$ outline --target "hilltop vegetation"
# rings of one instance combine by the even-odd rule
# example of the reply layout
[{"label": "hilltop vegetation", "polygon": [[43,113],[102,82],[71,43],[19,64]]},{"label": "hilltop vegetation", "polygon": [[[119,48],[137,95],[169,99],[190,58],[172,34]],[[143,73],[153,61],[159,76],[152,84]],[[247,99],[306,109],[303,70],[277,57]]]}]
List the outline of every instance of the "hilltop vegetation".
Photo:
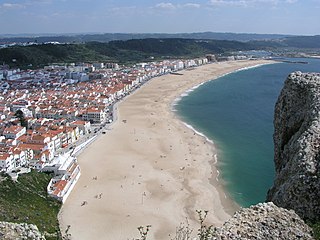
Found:
[{"label": "hilltop vegetation", "polygon": [[[209,53],[216,54],[224,54],[240,50],[244,51],[249,50],[276,50],[282,52],[289,49],[320,49],[320,36],[301,36],[299,37],[287,37],[280,39],[255,40],[245,42],[225,40],[216,40],[208,39],[204,40],[198,39],[174,38],[157,38],[133,39],[124,41],[118,40],[106,42],[94,41],[89,41],[85,43],[51,44],[46,44],[26,46],[16,46],[0,49],[0,62],[4,62],[12,67],[31,68],[38,68],[51,63],[86,62],[94,62],[98,61],[109,62],[118,62],[122,64],[130,63],[134,62],[156,60],[172,58],[190,58],[202,56]],[[204,33],[196,36],[207,36]]]},{"label": "hilltop vegetation", "polygon": [[12,66],[16,66],[24,68],[29,67],[41,67],[50,63],[65,62],[78,62],[111,61],[125,63],[143,61],[147,61],[151,59],[158,59],[178,57],[197,57],[202,56],[207,53],[213,53],[218,54],[230,51],[247,50],[254,49],[254,45],[247,43],[233,41],[211,40],[177,39],[136,39],[125,41],[112,41],[108,43],[94,42],[90,42],[83,44],[49,44],[26,46],[17,46],[0,49],[0,62],[4,62]]},{"label": "hilltop vegetation", "polygon": [[66,62],[80,62],[109,61],[124,63],[143,61],[154,59],[158,59],[176,57],[195,57],[202,56],[207,53],[224,53],[230,51],[245,50],[249,50],[254,48],[251,44],[233,41],[207,40],[181,39],[135,39],[126,41],[112,41],[108,43],[94,42],[90,42],[83,44],[49,44],[26,46],[16,46],[0,49],[0,62],[4,62],[12,66],[16,66],[24,68],[29,67],[40,67],[49,63]]},{"label": "hilltop vegetation", "polygon": [[4,62],[8,64],[13,67],[20,67],[24,68],[31,67],[41,67],[49,63],[60,62],[70,62],[93,61],[104,61],[109,59],[105,56],[101,56],[95,52],[89,49],[84,45],[80,44],[75,45],[71,44],[57,45],[47,44],[49,45],[38,45],[22,47],[23,46],[16,46],[8,48],[0,49],[0,62]]},{"label": "hilltop vegetation", "polygon": [[282,42],[284,45],[289,47],[296,48],[307,48],[312,49],[316,48],[319,49],[320,47],[320,35],[315,35],[317,36],[303,36],[291,37],[285,38]]},{"label": "hilltop vegetation", "polygon": [[0,176],[0,221],[20,223],[36,224],[42,233],[46,232],[52,234],[58,235],[52,239],[56,239],[59,235],[59,230],[57,216],[61,205],[62,204],[50,197],[48,197],[46,189],[49,182],[52,176],[49,174],[32,171],[31,173],[20,175],[17,182],[13,182],[7,175]]},{"label": "hilltop vegetation", "polygon": [[113,41],[109,43],[109,45],[119,49],[133,50],[146,53],[159,55],[180,56],[201,55],[207,53],[224,53],[228,51],[247,50],[251,49],[253,47],[251,45],[244,43],[235,41],[213,40],[201,40],[185,39],[174,38],[170,39],[142,39],[123,41]]},{"label": "hilltop vegetation", "polygon": [[301,36],[278,34],[263,34],[241,33],[201,32],[195,33],[177,33],[173,34],[165,33],[115,33],[93,34],[81,34],[49,35],[49,34],[41,36],[33,35],[28,36],[22,35],[6,35],[0,36],[0,43],[9,43],[18,42],[23,43],[32,42],[43,43],[48,42],[73,43],[80,43],[97,42],[106,43],[112,41],[124,41],[136,39],[148,39],[152,38],[157,39],[176,39],[211,40],[221,40],[247,42],[262,42],[267,43],[268,46],[273,46],[276,42],[280,43],[283,47],[312,48],[319,48],[319,40],[320,36]]}]

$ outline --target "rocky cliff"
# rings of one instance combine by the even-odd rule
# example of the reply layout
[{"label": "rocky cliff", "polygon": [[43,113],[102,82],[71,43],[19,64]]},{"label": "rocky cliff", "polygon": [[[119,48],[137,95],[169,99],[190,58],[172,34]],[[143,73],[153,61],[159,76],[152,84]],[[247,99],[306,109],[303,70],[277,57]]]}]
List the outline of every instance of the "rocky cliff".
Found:
[{"label": "rocky cliff", "polygon": [[311,240],[313,239],[311,230],[292,209],[291,211],[276,206],[271,202],[268,203],[263,203],[247,208],[242,209],[235,214],[231,219],[225,222],[223,226],[215,229],[212,240],[220,240],[224,239],[235,240],[257,239],[262,240],[286,240],[290,239]]},{"label": "rocky cliff", "polygon": [[273,186],[269,191],[267,197],[267,201],[272,201],[278,206],[288,209],[292,209],[302,218],[314,221],[320,219],[320,168],[319,164],[320,154],[320,74],[295,72],[289,75],[285,82],[284,87],[278,99],[275,109],[274,125],[275,129],[274,136],[274,142],[275,154],[274,158],[276,171],[275,181]]},{"label": "rocky cliff", "polygon": [[39,231],[37,227],[35,225],[31,224],[22,223],[22,224],[3,222],[0,222],[0,239],[7,240],[25,240],[29,239],[36,240],[45,240],[45,239]]},{"label": "rocky cliff", "polygon": [[275,110],[274,123],[275,130],[274,135],[274,142],[275,154],[274,158],[276,171],[274,186],[268,191],[267,200],[272,202],[255,205],[246,209],[242,209],[238,212],[220,228],[215,230],[212,240],[233,239],[309,239],[313,239],[311,230],[304,222],[301,218],[313,221],[320,221],[320,215],[320,98],[320,74],[295,72],[289,75],[286,81],[276,104]]}]

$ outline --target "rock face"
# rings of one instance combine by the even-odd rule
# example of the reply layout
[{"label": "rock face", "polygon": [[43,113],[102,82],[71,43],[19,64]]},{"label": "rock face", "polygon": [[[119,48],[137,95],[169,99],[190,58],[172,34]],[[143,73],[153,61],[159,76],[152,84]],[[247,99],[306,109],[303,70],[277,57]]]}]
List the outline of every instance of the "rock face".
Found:
[{"label": "rock face", "polygon": [[216,228],[212,238],[212,240],[244,240],[248,239],[271,240],[285,240],[292,239],[309,240],[313,239],[311,230],[292,209],[291,211],[276,206],[270,202],[268,203],[263,203],[247,208],[242,209],[238,212],[220,228]]},{"label": "rock face", "polygon": [[36,226],[32,224],[28,224],[24,223],[20,224],[4,222],[0,222],[0,239],[7,240],[25,240],[29,239],[36,240],[45,240],[45,239],[39,231],[37,227],[38,226]]},{"label": "rock face", "polygon": [[276,104],[274,126],[275,127],[274,138],[275,155],[274,157],[276,172],[275,180],[273,186],[268,192],[267,201],[272,201],[278,206],[288,209],[293,209],[302,219],[316,220],[320,219],[320,138],[320,74],[295,72],[289,75]]}]

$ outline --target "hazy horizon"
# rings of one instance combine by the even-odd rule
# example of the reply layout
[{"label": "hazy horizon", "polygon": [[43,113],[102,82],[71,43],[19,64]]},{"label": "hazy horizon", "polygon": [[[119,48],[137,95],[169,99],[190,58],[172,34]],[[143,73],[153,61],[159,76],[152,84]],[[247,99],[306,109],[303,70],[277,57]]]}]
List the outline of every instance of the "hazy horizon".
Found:
[{"label": "hazy horizon", "polygon": [[203,32],[175,32],[171,33],[167,32],[119,32],[73,32],[67,33],[69,32],[61,33],[13,33],[15,34],[0,33],[0,37],[38,37],[59,36],[68,36],[89,35],[93,35],[114,34],[130,34],[137,35],[142,34],[140,35],[149,34],[169,34],[167,35],[174,34],[198,34],[205,33],[226,34],[242,34],[255,35],[253,34],[262,35],[278,35],[299,36],[316,36],[314,35],[291,34],[273,33],[256,33],[236,32],[217,32],[205,31]]},{"label": "hazy horizon", "polygon": [[187,0],[171,0],[167,1],[149,0],[132,1],[126,0],[119,1],[113,0],[26,0],[0,0],[0,35],[19,34],[29,35],[46,34],[58,34],[125,33],[187,33],[208,32],[231,33],[302,35],[320,35],[320,17],[318,13],[320,9],[320,0],[201,0],[197,1]]}]

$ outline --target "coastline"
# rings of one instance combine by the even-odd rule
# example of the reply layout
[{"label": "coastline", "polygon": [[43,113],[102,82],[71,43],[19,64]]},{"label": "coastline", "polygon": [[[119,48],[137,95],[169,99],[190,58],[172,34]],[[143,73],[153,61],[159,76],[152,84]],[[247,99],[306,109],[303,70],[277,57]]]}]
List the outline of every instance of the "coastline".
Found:
[{"label": "coastline", "polygon": [[[260,61],[239,61],[210,64],[202,66],[192,70],[182,70],[180,75],[168,75],[155,78],[119,104],[118,121],[114,123],[112,130],[101,136],[79,156],[79,163],[82,169],[82,175],[73,191],[64,205],[59,216],[62,233],[70,226],[71,239],[126,239],[138,236],[137,227],[152,224],[149,239],[170,239],[169,233],[173,234],[177,226],[187,218],[192,228],[196,229],[198,225],[195,209],[209,210],[208,222],[217,226],[222,224],[238,208],[232,200],[228,198],[218,180],[218,172],[215,166],[215,160],[216,151],[213,144],[208,142],[206,137],[187,127],[179,118],[172,108],[176,99],[184,93],[199,86],[205,82],[242,69],[272,62]],[[80,206],[83,201],[88,202],[86,206]]]}]

